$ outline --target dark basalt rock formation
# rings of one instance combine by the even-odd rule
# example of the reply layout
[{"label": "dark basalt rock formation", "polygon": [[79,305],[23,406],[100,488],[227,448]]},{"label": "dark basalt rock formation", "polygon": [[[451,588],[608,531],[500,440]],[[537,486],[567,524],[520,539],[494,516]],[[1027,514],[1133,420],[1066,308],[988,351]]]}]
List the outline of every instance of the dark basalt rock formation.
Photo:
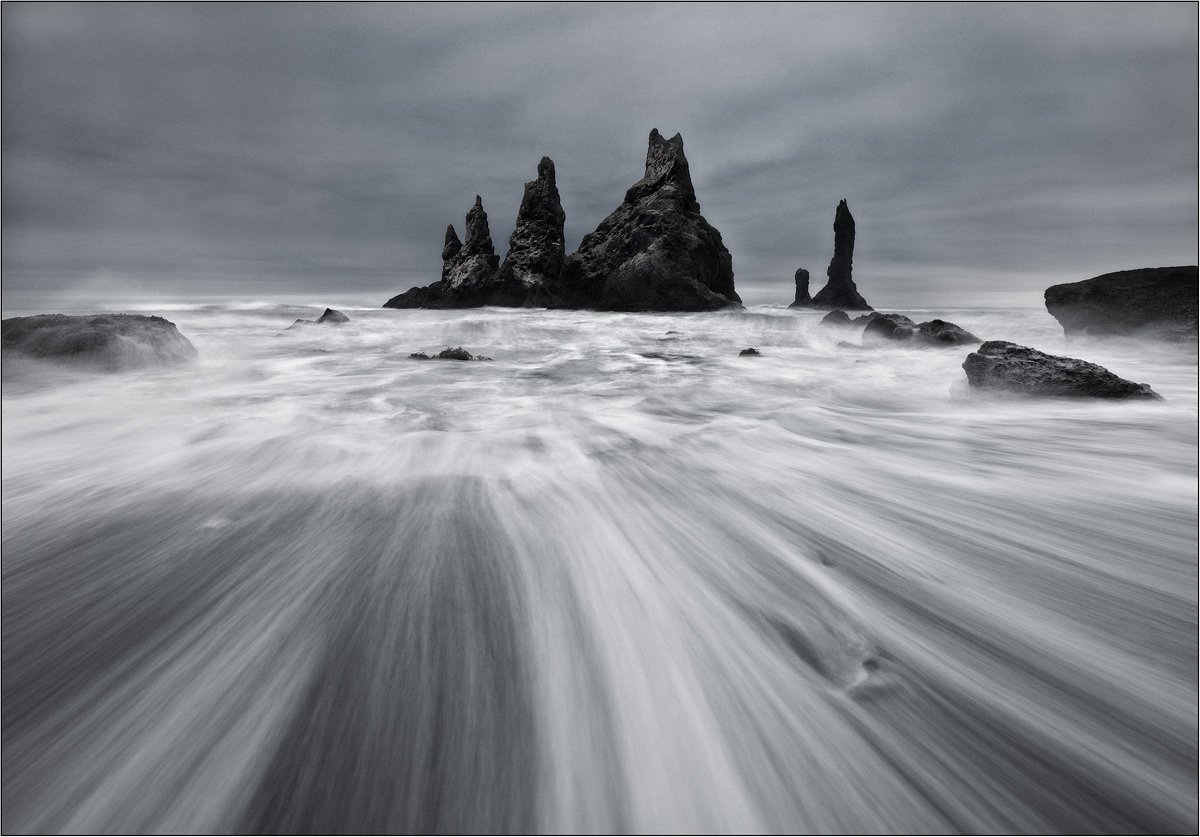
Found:
[{"label": "dark basalt rock formation", "polygon": [[854,220],[848,208],[847,201],[844,199],[839,202],[835,215],[834,229],[835,235],[834,255],[827,270],[828,282],[812,299],[812,306],[820,308],[835,308],[857,310],[872,310],[857,290],[856,286],[852,279],[852,266],[855,231]]},{"label": "dark basalt rock formation", "polygon": [[1047,309],[1061,324],[1067,336],[1080,335],[1104,336],[1119,335],[1154,337],[1162,339],[1197,340],[1198,306],[1198,269],[1195,265],[1129,270],[1105,274],[1085,281],[1056,285],[1046,289],[1044,296]]},{"label": "dark basalt rock formation", "polygon": [[297,319],[286,330],[290,330],[299,326],[328,323],[335,324],[339,324],[349,322],[350,318],[341,312],[330,308],[326,308],[323,314],[315,320]]},{"label": "dark basalt rock formation", "polygon": [[680,135],[664,140],[656,129],[649,136],[644,177],[628,189],[623,203],[582,240],[579,250],[566,258],[556,289],[556,307],[622,311],[706,311],[741,304],[734,287],[731,257],[718,232],[701,216]]},{"label": "dark basalt rock formation", "polygon": [[447,347],[434,356],[431,356],[423,352],[419,352],[410,354],[410,359],[423,360],[430,360],[434,359],[462,361],[490,361],[492,358],[480,355],[472,355],[466,350],[461,347],[457,347],[453,348]]},{"label": "dark basalt rock formation", "polygon": [[509,249],[499,270],[498,282],[507,301],[493,304],[525,305],[548,302],[549,285],[556,280],[561,271],[565,253],[564,224],[565,218],[556,184],[555,164],[549,157],[543,157],[537,167],[538,178],[526,183],[514,230],[509,241]]},{"label": "dark basalt rock formation", "polygon": [[59,361],[106,371],[173,365],[194,360],[197,356],[196,348],[181,334],[173,323],[161,317],[125,314],[109,314],[74,316],[58,314],[45,314],[5,319],[0,325],[0,338],[5,358],[27,357]]},{"label": "dark basalt rock formation", "polygon": [[823,325],[828,325],[847,326],[851,325],[851,321],[848,315],[843,311],[839,309],[831,312],[825,315],[819,323]]},{"label": "dark basalt rock formation", "polygon": [[967,357],[962,365],[970,386],[976,389],[1032,395],[1118,399],[1162,399],[1146,384],[1135,383],[1121,378],[1101,366],[1078,359],[1051,355],[1006,341],[988,341]]},{"label": "dark basalt rock formation", "polygon": [[758,357],[762,356],[762,353],[753,347],[744,349],[739,352],[739,357],[752,356]]},{"label": "dark basalt rock formation", "polygon": [[481,197],[477,195],[473,206],[466,216],[466,244],[461,244],[452,225],[447,228],[442,254],[443,266],[440,280],[425,287],[415,287],[388,300],[383,307],[394,308],[465,308],[493,304],[496,293],[496,276],[499,263],[490,234],[487,216],[482,206]]},{"label": "dark basalt rock formation", "polygon": [[982,342],[979,338],[957,325],[937,319],[917,324],[905,315],[874,312],[865,318],[863,337],[864,342],[885,340],[898,341],[911,341],[923,345],[946,347],[975,344]]},{"label": "dark basalt rock formation", "polygon": [[795,278],[796,292],[794,301],[789,306],[789,308],[804,308],[812,306],[812,298],[809,292],[809,284],[810,278],[809,273],[806,269],[800,268],[795,273]]}]

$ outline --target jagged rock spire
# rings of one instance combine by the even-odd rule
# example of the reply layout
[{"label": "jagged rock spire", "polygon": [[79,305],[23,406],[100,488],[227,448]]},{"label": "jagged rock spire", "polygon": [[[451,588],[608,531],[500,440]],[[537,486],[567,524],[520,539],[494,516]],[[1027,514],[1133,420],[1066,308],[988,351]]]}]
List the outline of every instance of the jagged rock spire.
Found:
[{"label": "jagged rock spire", "polygon": [[564,226],[565,218],[556,184],[555,165],[549,157],[542,157],[537,167],[537,178],[526,183],[514,230],[509,241],[509,250],[500,269],[500,282],[517,282],[524,286],[541,285],[557,278],[562,266],[565,250]]},{"label": "jagged rock spire", "polygon": [[835,238],[833,258],[827,270],[828,281],[825,287],[813,297],[813,306],[839,309],[872,310],[858,292],[852,277],[852,266],[855,235],[855,224],[846,200],[842,199],[836,208],[834,227]]},{"label": "jagged rock spire", "polygon": [[649,135],[644,177],[627,190],[625,203],[633,203],[646,196],[661,190],[669,192],[691,208],[699,211],[686,157],[684,153],[682,136],[678,133],[669,139],[664,139],[656,128]]},{"label": "jagged rock spire", "polygon": [[449,260],[458,255],[462,248],[462,244],[452,224],[447,227],[445,235],[444,244],[442,252],[442,258],[444,262]]},{"label": "jagged rock spire", "polygon": [[495,251],[491,236],[486,212],[483,210],[481,197],[476,194],[475,203],[466,216],[466,241],[461,252],[465,256],[486,255],[494,255]]}]

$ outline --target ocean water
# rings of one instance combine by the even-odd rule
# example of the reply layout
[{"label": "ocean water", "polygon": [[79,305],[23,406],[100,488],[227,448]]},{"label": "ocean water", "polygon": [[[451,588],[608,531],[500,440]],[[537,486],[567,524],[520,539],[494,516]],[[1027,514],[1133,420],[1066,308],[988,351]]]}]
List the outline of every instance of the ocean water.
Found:
[{"label": "ocean water", "polygon": [[[906,311],[917,321],[940,315],[978,334],[1095,361],[1164,395],[1161,404],[972,398],[960,366],[968,349],[849,348],[812,313],[769,307],[706,315],[633,315],[481,309],[446,312],[345,309],[352,323],[280,332],[320,309],[264,304],[142,307],[174,321],[200,352],[192,367],[101,375],[50,369],[9,371],[3,385],[3,828],[4,832],[405,832],[1196,833],[1197,827],[1197,360],[1194,348],[1125,342],[1067,342],[1044,309]],[[408,353],[461,345],[493,362],[416,362]]]}]

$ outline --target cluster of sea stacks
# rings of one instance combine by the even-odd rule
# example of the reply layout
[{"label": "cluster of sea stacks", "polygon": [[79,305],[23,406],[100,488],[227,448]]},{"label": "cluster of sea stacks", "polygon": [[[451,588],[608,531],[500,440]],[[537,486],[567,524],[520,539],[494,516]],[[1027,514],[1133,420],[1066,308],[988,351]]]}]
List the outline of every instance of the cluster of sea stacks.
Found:
[{"label": "cluster of sea stacks", "polygon": [[503,263],[496,254],[480,196],[466,217],[466,243],[461,243],[452,225],[446,231],[441,279],[425,287],[416,287],[385,302],[384,308],[462,308],[484,306],[571,308],[607,311],[710,311],[741,303],[734,287],[732,260],[717,231],[701,215],[680,135],[665,140],[655,129],[650,133],[644,176],[626,192],[623,202],[569,255],[565,254],[564,220],[553,161],[544,156],[538,166],[536,179],[526,184],[515,227]]}]

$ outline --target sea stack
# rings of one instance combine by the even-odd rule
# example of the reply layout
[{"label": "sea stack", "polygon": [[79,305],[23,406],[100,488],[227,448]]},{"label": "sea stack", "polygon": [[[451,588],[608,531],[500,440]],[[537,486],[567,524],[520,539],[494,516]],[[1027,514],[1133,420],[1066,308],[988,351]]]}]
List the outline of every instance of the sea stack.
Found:
[{"label": "sea stack", "polygon": [[819,308],[861,310],[873,310],[858,292],[852,277],[852,266],[855,235],[855,223],[845,199],[839,202],[835,215],[834,229],[835,237],[834,255],[827,270],[828,282],[812,299],[812,305]]},{"label": "sea stack", "polygon": [[499,269],[496,304],[516,306],[548,302],[549,287],[560,274],[565,254],[564,222],[565,216],[557,189],[554,162],[548,157],[543,157],[537,165],[537,178],[526,183],[514,230],[509,240],[509,249]]},{"label": "sea stack", "polygon": [[440,280],[425,287],[415,287],[388,300],[383,307],[394,308],[465,308],[493,304],[499,260],[492,241],[486,213],[483,209],[481,197],[476,195],[475,202],[465,219],[466,243],[462,244],[452,224],[447,227],[442,252],[443,263]]},{"label": "sea stack", "polygon": [[623,201],[594,231],[583,238],[579,250],[566,258],[557,286],[557,307],[621,311],[699,311],[714,310],[742,303],[735,290],[731,256],[722,241],[720,233],[705,220],[700,212],[680,134],[665,140],[655,128],[649,137],[644,176],[628,190]]},{"label": "sea stack", "polygon": [[812,298],[809,292],[809,286],[810,276],[808,270],[801,268],[795,272],[795,278],[796,292],[794,301],[788,308],[803,308],[812,307]]}]

